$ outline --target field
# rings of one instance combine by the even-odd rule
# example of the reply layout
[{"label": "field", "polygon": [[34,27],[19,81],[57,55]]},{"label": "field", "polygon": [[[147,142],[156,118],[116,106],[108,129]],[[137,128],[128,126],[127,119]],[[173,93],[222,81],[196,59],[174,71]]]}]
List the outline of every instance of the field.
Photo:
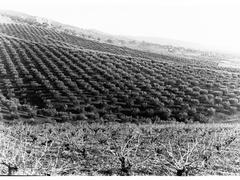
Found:
[{"label": "field", "polygon": [[99,42],[89,40],[63,32],[59,32],[45,28],[41,27],[24,24],[18,24],[10,23],[12,24],[3,23],[1,24],[0,25],[0,32],[5,35],[6,35],[20,39],[24,39],[29,41],[31,42],[40,43],[48,45],[54,45],[59,46],[76,49],[85,49],[97,51],[102,52],[106,52],[114,54],[123,55],[128,56],[126,55],[142,58],[157,58],[161,55],[154,53],[150,53],[136,50],[124,47],[116,46],[104,43],[97,43]]},{"label": "field", "polygon": [[[125,56],[106,52],[92,51],[95,47],[91,50],[85,48],[75,49],[64,46],[59,46],[58,41],[53,44],[47,42],[38,42],[40,32],[34,31],[37,27],[29,27],[22,30],[20,25],[10,25],[6,24],[2,27],[10,26],[7,32],[16,33],[21,39],[4,34],[0,35],[0,83],[3,96],[2,103],[8,104],[4,97],[13,102],[11,99],[17,99],[20,103],[19,107],[24,104],[28,104],[36,109],[36,114],[55,117],[62,121],[68,120],[73,121],[89,119],[95,121],[102,118],[110,120],[115,119],[119,122],[173,121],[188,122],[209,122],[216,113],[222,113],[226,115],[231,115],[237,113],[240,108],[239,73],[238,69],[230,68],[218,67],[216,61],[207,61],[171,58],[159,55],[159,59],[151,59],[137,57],[132,54],[136,50],[128,51],[129,56]],[[54,32],[45,31],[52,36]],[[113,49],[102,45],[110,51]],[[30,40],[35,36],[36,40]],[[58,34],[57,38],[63,37]],[[29,35],[34,34],[34,36],[28,37]],[[118,48],[115,45],[110,47]]]},{"label": "field", "polygon": [[222,66],[223,60],[207,55],[194,58],[169,54],[160,54],[132,49],[94,41],[71,34],[31,21],[27,21],[9,16],[9,23],[0,23],[0,175],[120,175],[124,176],[135,175],[168,175],[172,176],[205,175],[240,175],[239,143],[240,91],[240,70],[232,66]]},{"label": "field", "polygon": [[1,123],[0,131],[1,139],[0,158],[2,162],[0,168],[2,175],[94,175],[102,176],[117,175],[125,176],[130,175],[168,175],[172,176],[201,175],[240,175],[239,165],[240,161],[239,156],[239,137],[240,129],[239,125],[234,124],[230,125],[216,124],[200,124],[188,125],[184,124],[162,125],[158,125],[150,124],[144,125],[112,123],[103,124],[82,122],[75,124],[65,123],[61,124],[57,123],[49,123],[30,125],[15,121],[8,125]]}]

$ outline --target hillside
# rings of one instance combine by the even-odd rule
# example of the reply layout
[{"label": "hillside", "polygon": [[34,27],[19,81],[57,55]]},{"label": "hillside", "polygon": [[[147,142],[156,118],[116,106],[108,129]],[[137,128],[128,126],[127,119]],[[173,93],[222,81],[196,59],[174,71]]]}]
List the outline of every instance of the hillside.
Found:
[{"label": "hillside", "polygon": [[203,48],[202,46],[191,43],[169,39],[160,38],[152,37],[142,37],[113,35],[96,30],[90,29],[84,29],[77,27],[60,23],[56,21],[44,18],[33,16],[23,13],[12,11],[0,10],[0,14],[4,17],[16,23],[26,24],[34,25],[39,27],[43,27],[54,30],[58,32],[62,32],[71,35],[79,37],[96,42],[104,43],[112,45],[116,45],[123,48],[127,47],[129,48],[147,52],[156,53],[164,55],[168,55],[188,58],[192,58],[201,57],[201,59],[212,59],[210,60],[227,58],[231,55],[221,52],[217,52],[211,51],[206,48]]},{"label": "hillside", "polygon": [[233,0],[185,0],[181,1],[177,0],[59,0],[0,0],[0,176],[63,176],[102,176],[162,176],[187,176],[240,176],[240,38],[238,22],[240,3]]},{"label": "hillside", "polygon": [[223,113],[229,115],[236,113],[240,109],[239,98],[239,70],[232,68],[226,68],[218,66],[219,60],[209,60],[198,58],[185,58],[172,55],[166,55],[141,51],[94,41],[78,37],[64,32],[60,32],[50,28],[17,22],[19,23],[0,23],[0,30],[1,90],[6,99],[17,98],[22,105],[28,103],[32,106],[36,106],[36,114],[55,117],[61,120],[80,120],[99,121],[100,119],[123,122],[124,121],[141,122],[149,121],[147,117],[154,121],[178,121],[189,122],[196,121],[205,122],[217,113]]}]

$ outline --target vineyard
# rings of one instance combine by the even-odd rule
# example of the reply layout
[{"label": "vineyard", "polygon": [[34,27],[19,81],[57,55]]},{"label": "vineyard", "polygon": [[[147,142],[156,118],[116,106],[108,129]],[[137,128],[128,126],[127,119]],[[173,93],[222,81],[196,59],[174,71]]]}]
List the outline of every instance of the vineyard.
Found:
[{"label": "vineyard", "polygon": [[34,125],[24,124],[18,121],[9,125],[0,124],[0,171],[1,175],[32,175],[55,176],[73,175],[104,176],[118,175],[125,176],[143,175],[168,176],[233,175],[240,175],[239,165],[240,161],[239,156],[239,125],[206,124],[190,125],[185,124],[181,125],[139,125],[127,123],[108,123],[106,124],[78,122],[78,124],[62,123],[49,123]]},{"label": "vineyard", "polygon": [[0,24],[0,85],[3,96],[9,99],[18,99],[20,105],[28,104],[36,108],[36,114],[55,117],[60,121],[68,120],[73,121],[80,120],[99,121],[103,120],[125,122],[158,122],[162,121],[199,122],[208,122],[217,112],[229,115],[237,113],[240,109],[240,89],[239,80],[240,74],[237,69],[231,68],[218,67],[217,62],[185,59],[154,54],[100,43],[75,37],[47,29],[28,25],[14,24]]}]

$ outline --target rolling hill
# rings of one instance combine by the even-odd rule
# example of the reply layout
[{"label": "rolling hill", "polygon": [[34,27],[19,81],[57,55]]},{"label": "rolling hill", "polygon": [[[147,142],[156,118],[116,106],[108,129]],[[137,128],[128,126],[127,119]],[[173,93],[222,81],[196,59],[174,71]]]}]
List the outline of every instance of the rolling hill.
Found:
[{"label": "rolling hill", "polygon": [[60,23],[56,21],[44,18],[33,16],[23,13],[12,11],[0,10],[0,14],[8,21],[10,20],[18,23],[30,25],[35,25],[39,27],[43,27],[54,30],[59,32],[63,32],[68,34],[97,42],[110,44],[112,45],[116,45],[120,47],[127,47],[133,49],[137,49],[137,50],[163,54],[167,55],[171,54],[172,55],[176,55],[179,57],[200,57],[203,59],[212,59],[216,58],[221,59],[227,55],[219,52],[210,51],[209,49],[197,44],[191,43],[189,42],[179,41],[171,39],[152,37],[131,36],[127,36],[113,35],[96,30],[92,29],[84,29],[77,27]]},{"label": "rolling hill", "polygon": [[153,121],[151,122],[171,121],[191,122],[195,121],[207,122],[218,113],[229,115],[237,113],[240,109],[240,87],[239,82],[240,73],[239,69],[218,66],[220,60],[213,56],[190,57],[178,55],[174,53],[157,53],[138,50],[84,38],[65,31],[59,31],[54,28],[33,19],[27,20],[23,17],[14,15],[8,17],[12,21],[0,23],[0,75],[1,103],[5,106],[14,114],[16,109],[26,109],[30,112],[35,111],[35,115],[41,115],[56,118],[60,121],[74,121],[83,120],[94,121],[144,122]]}]

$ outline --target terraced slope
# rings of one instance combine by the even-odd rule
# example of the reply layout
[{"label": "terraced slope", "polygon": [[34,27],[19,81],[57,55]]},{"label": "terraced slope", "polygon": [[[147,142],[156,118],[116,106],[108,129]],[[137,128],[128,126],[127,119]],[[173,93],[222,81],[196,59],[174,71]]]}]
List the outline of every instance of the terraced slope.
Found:
[{"label": "terraced slope", "polygon": [[[54,44],[42,39],[42,37],[50,34],[61,42],[65,42],[61,37],[45,29],[46,33],[37,31],[28,27],[27,31],[23,33],[22,25],[13,25],[14,28],[6,29],[7,36],[3,33],[0,37],[0,86],[3,94],[8,98],[18,98],[21,103],[29,103],[38,107],[38,112],[46,115],[57,116],[61,115],[73,120],[89,118],[89,119],[98,120],[102,117],[106,119],[124,121],[144,121],[150,117],[153,121],[164,120],[193,121],[207,121],[207,117],[211,117],[217,112],[221,112],[227,114],[232,114],[236,112],[240,109],[239,98],[240,93],[239,88],[239,79],[240,75],[237,70],[215,67],[213,62],[202,62],[198,60],[194,61],[179,61],[164,59],[153,60],[136,57],[114,55],[113,52],[109,53],[83,49],[69,48],[72,44],[67,45],[58,43],[54,40]],[[101,44],[105,48],[106,44]],[[31,29],[32,33],[28,33]]]}]

